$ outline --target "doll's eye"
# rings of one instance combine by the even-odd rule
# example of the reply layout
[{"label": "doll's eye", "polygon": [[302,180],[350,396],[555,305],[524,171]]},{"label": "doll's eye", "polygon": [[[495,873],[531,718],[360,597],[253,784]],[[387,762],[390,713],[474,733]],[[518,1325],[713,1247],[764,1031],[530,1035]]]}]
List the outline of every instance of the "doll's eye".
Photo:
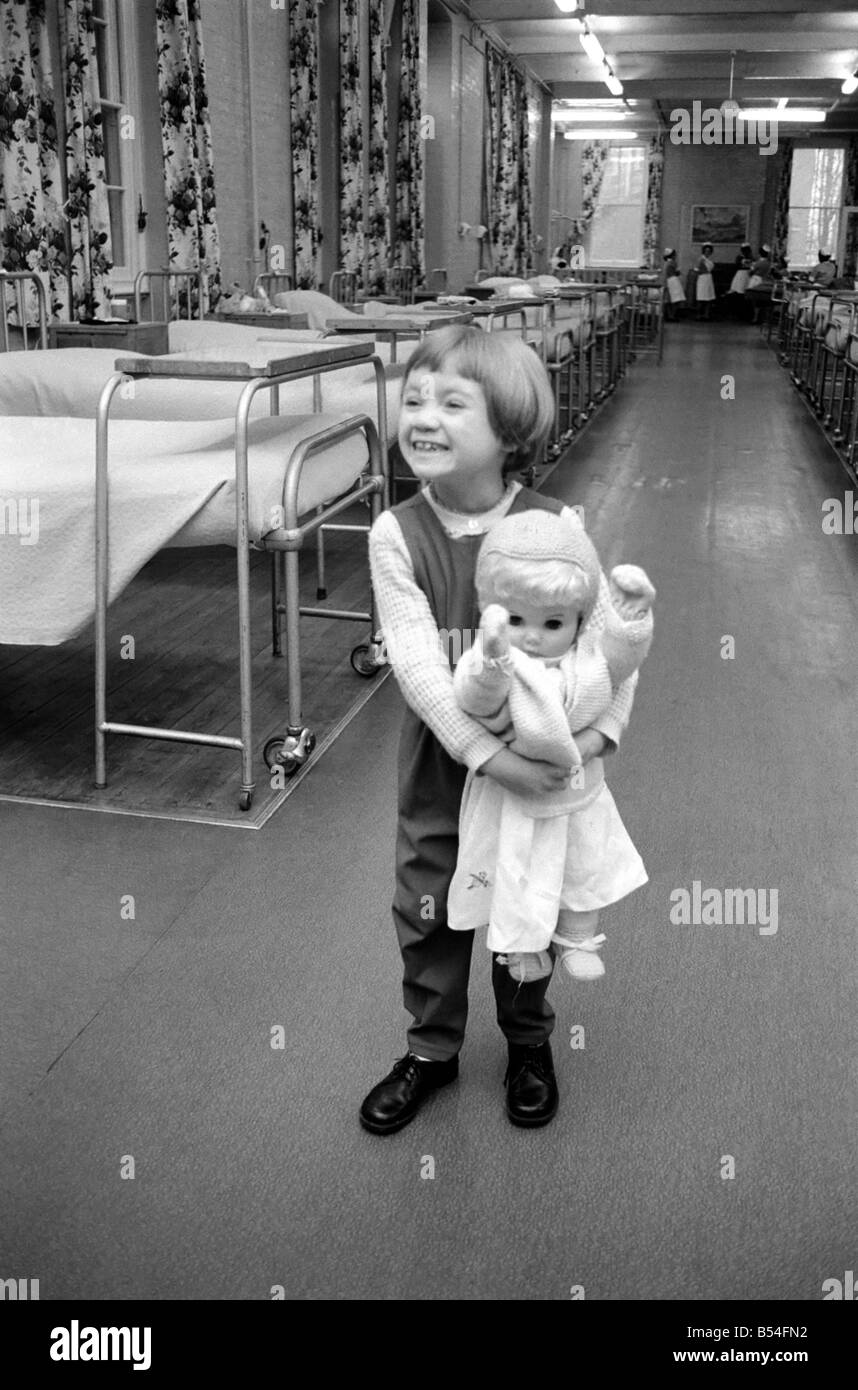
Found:
[{"label": "doll's eye", "polygon": [[563,627],[563,621],[558,618],[547,619],[544,625],[548,631],[556,631]]},{"label": "doll's eye", "polygon": [[522,622],[521,616],[511,613],[509,617],[509,625],[515,627],[520,626]]}]

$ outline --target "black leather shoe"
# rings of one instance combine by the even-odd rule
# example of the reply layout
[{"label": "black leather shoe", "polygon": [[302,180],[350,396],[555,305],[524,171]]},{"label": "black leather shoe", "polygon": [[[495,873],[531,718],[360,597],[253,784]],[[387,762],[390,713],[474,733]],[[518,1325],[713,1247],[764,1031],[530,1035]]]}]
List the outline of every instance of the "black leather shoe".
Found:
[{"label": "black leather shoe", "polygon": [[459,1067],[457,1055],[446,1061],[423,1061],[410,1053],[396,1061],[391,1072],[371,1090],[364,1101],[360,1111],[360,1123],[374,1134],[389,1134],[401,1129],[413,1119],[430,1093],[456,1079]]},{"label": "black leather shoe", "polygon": [[522,1045],[509,1043],[509,1062],[505,1078],[507,1093],[507,1113],[513,1124],[524,1127],[535,1127],[547,1124],[555,1116],[559,1101],[551,1051],[549,1041],[536,1045]]}]

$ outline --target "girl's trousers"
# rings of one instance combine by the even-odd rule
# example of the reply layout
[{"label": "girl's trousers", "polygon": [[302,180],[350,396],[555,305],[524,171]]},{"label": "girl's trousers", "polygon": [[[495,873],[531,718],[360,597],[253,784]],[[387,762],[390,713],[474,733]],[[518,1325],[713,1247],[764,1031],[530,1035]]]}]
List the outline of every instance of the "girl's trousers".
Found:
[{"label": "girl's trousers", "polygon": [[[475,933],[451,930],[447,925],[447,892],[457,860],[459,811],[467,769],[450,758],[425,724],[409,709],[406,713],[399,750],[400,811],[396,855],[396,886],[393,914],[404,965],[403,992],[405,1006],[415,1020],[408,1033],[409,1050],[432,1060],[445,1060],[457,1054],[463,1043],[468,1010],[468,980]],[[492,977],[499,1027],[511,1043],[540,1044],[551,1035],[555,1015],[546,998],[547,978],[521,985],[492,956]]]}]

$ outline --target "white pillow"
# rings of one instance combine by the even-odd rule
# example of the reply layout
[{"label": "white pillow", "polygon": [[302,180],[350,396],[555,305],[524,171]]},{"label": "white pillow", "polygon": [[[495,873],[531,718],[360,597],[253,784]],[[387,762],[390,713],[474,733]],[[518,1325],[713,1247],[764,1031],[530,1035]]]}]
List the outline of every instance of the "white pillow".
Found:
[{"label": "white pillow", "polygon": [[329,296],[318,291],[302,290],[296,290],[277,293],[273,301],[275,307],[286,309],[293,313],[307,314],[309,327],[313,329],[324,329],[329,318],[343,318],[360,317],[338,303]]},{"label": "white pillow", "polygon": [[510,286],[527,284],[522,278],[517,276],[495,276],[484,279],[479,282],[480,288],[499,289],[508,289]]}]

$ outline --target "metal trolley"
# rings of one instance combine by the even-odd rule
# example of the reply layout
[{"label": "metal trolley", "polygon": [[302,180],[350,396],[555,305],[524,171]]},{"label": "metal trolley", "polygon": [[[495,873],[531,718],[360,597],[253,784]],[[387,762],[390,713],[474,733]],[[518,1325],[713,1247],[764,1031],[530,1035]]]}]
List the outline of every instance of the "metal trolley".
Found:
[{"label": "metal trolley", "polygon": [[[96,427],[95,570],[95,786],[106,787],[106,740],[108,733],[217,747],[241,754],[240,810],[250,810],[255,786],[253,764],[249,538],[248,423],[253,398],[261,389],[272,391],[272,414],[278,413],[278,387],[301,378],[332,372],[359,360],[372,363],[375,371],[379,427],[366,415],[351,416],[306,437],[293,450],[286,465],[282,494],[282,524],[264,536],[263,548],[283,554],[283,582],[275,587],[274,614],[275,633],[284,620],[287,657],[287,718],[284,732],[266,742],[264,756],[268,768],[281,767],[288,775],[304,764],[315,746],[314,732],[303,723],[299,628],[301,615],[368,623],[372,638],[352,653],[352,663],[361,675],[371,675],[387,663],[372,598],[369,612],[300,607],[299,592],[299,553],[306,538],[329,524],[331,519],[359,500],[368,499],[372,523],[388,503],[384,369],[367,342],[334,346],[315,345],[299,357],[272,359],[260,368],[239,361],[176,361],[169,358],[119,358],[99,400]],[[109,505],[108,430],[111,401],[121,382],[130,377],[169,377],[244,380],[236,411],[235,428],[237,586],[240,705],[240,735],[236,737],[113,722],[107,718],[107,619],[109,568]],[[316,453],[358,431],[366,437],[370,464],[348,493],[319,509],[310,518],[298,519],[298,494],[303,469]]]}]

